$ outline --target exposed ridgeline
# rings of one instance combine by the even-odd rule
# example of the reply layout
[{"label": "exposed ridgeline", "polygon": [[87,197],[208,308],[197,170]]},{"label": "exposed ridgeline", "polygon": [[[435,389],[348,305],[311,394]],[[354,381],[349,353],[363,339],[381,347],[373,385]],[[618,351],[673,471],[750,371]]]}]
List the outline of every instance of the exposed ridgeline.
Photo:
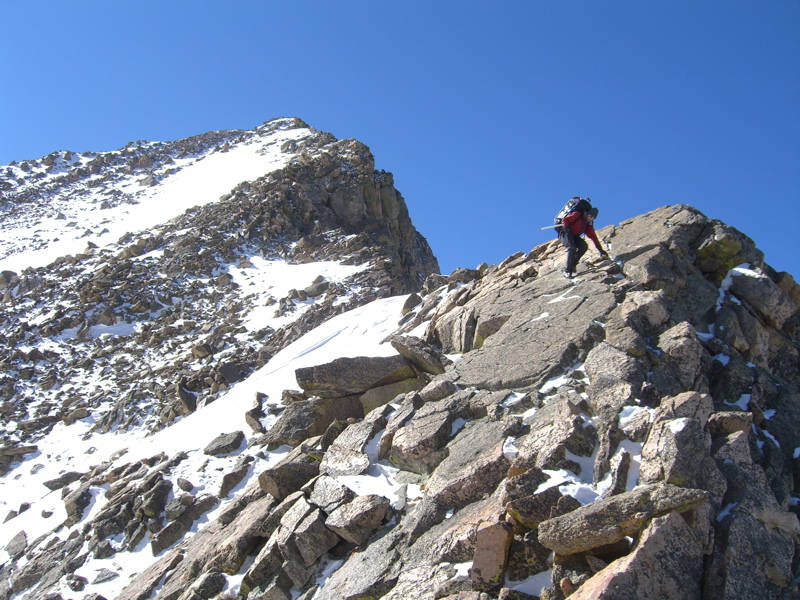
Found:
[{"label": "exposed ridgeline", "polygon": [[[168,573],[159,598],[190,598],[185,588],[205,574],[238,572],[250,554],[240,593],[250,598],[288,598],[292,587],[306,590],[304,598],[343,599],[367,598],[516,597],[503,585],[549,570],[551,585],[540,593],[544,598],[791,598],[797,596],[795,549],[799,528],[796,513],[800,408],[796,314],[800,291],[789,275],[773,273],[747,237],[687,206],[667,207],[601,231],[621,266],[579,269],[579,282],[565,281],[557,271],[562,251],[555,241],[481,272],[464,271],[428,279],[427,294],[404,319],[406,332],[428,321],[424,342],[398,336],[392,343],[416,370],[433,378],[419,391],[402,394],[348,426],[306,422],[305,435],[299,434],[291,405],[262,443],[296,443],[296,449],[278,466],[262,473],[238,511],[166,555],[124,591],[121,598],[143,597],[162,573]],[[378,496],[355,496],[335,478],[365,472],[373,461],[386,458],[401,469],[399,480],[425,485],[421,497],[394,509]],[[372,395],[354,388],[347,361],[297,373],[303,389],[344,407],[355,394]],[[315,564],[330,551],[345,561],[327,580],[314,580]],[[570,495],[580,484],[562,488],[542,486],[563,469],[577,475],[584,492]],[[448,366],[436,347],[465,355]],[[455,564],[470,564],[468,576],[459,576]],[[249,549],[232,556],[233,539]],[[567,372],[554,388],[546,383]],[[750,268],[730,271],[745,262]]]},{"label": "exposed ridgeline", "polygon": [[[0,256],[10,256],[21,250],[19,236],[23,235],[26,252],[52,242],[39,234],[42,222],[49,219],[67,221],[73,219],[75,206],[87,201],[98,215],[127,204],[135,204],[143,191],[168,184],[189,165],[234,151],[243,146],[260,146],[261,155],[270,154],[277,143],[289,162],[284,169],[272,169],[259,179],[243,182],[204,215],[211,223],[183,220],[184,227],[213,226],[212,234],[229,235],[234,232],[258,239],[262,245],[272,247],[279,242],[292,243],[305,236],[330,232],[369,236],[351,243],[368,247],[385,246],[387,272],[398,281],[392,284],[394,294],[418,289],[427,274],[439,268],[425,240],[412,226],[403,197],[394,188],[391,173],[374,171],[374,159],[367,146],[353,139],[338,141],[333,135],[315,130],[298,118],[277,118],[251,130],[216,131],[171,142],[131,142],[118,151],[98,153],[55,152],[42,159],[11,163],[0,175],[0,209],[3,219],[0,230],[21,224],[30,230],[0,239]],[[89,243],[93,236],[102,235],[100,222],[95,229],[83,233]],[[300,134],[281,138],[280,133],[294,130]],[[315,246],[316,238],[305,239],[306,246]],[[139,246],[149,248],[152,244],[137,240]],[[227,240],[228,250],[236,248]]]},{"label": "exposed ridgeline", "polygon": [[[394,187],[391,174],[375,171],[370,149],[355,140],[339,141],[294,119],[276,119],[252,132],[218,132],[171,143],[130,145],[119,152],[80,158],[88,164],[67,169],[63,157],[8,168],[4,209],[9,222],[45,220],[51,207],[79,203],[88,189],[112,199],[123,178],[156,173],[154,186],[178,173],[160,170],[180,156],[201,154],[204,160],[260,137],[301,128],[309,134],[281,145],[288,164],[255,180],[242,182],[217,202],[191,208],[183,214],[148,231],[126,234],[115,246],[100,249],[88,239],[84,253],[66,256],[45,267],[0,274],[0,343],[4,349],[0,362],[0,419],[6,431],[0,456],[0,474],[12,461],[36,450],[35,441],[60,421],[69,423],[92,416],[98,433],[143,426],[153,431],[213,400],[268,361],[276,352],[328,318],[378,298],[418,291],[427,275],[438,271],[438,264],[425,240],[413,227],[403,198]],[[309,277],[300,289],[284,290],[280,296],[254,294],[249,286],[260,278],[280,279],[280,275],[263,274],[266,262],[308,266]],[[327,277],[313,268],[333,261],[350,266],[350,276]],[[255,307],[269,312],[271,326],[254,327],[246,321]],[[16,176],[39,168],[40,178],[25,182]]]},{"label": "exposed ridgeline", "polygon": [[[617,263],[579,266],[576,281],[562,278],[563,250],[556,241],[508,258],[500,265],[427,277],[423,292],[411,295],[391,341],[395,356],[345,358],[295,371],[300,390],[287,391],[267,431],[259,396],[246,418],[252,432],[223,433],[205,448],[202,490],[193,487],[182,468],[198,455],[194,440],[185,451],[128,462],[125,456],[99,457],[97,467],[47,483],[62,491],[68,517],[60,533],[30,539],[22,531],[5,547],[9,558],[0,572],[0,598],[67,598],[101,589],[90,577],[120,578],[112,596],[121,599],[193,600],[235,595],[250,599],[384,600],[526,598],[517,581],[544,598],[788,599],[797,597],[800,471],[800,387],[798,368],[800,289],[789,274],[772,271],[749,238],[687,206],[669,206],[600,231]],[[381,472],[398,485],[393,499],[351,490],[353,477]],[[150,563],[132,578],[124,566],[144,552],[153,554]],[[103,507],[89,511],[92,490],[102,490]],[[301,221],[309,202],[291,196]],[[275,448],[291,446],[279,462],[268,462]],[[241,231],[259,239],[265,221]],[[241,194],[264,202],[253,184]],[[224,297],[237,291],[229,286],[214,290]],[[288,252],[307,252],[300,243]]]}]

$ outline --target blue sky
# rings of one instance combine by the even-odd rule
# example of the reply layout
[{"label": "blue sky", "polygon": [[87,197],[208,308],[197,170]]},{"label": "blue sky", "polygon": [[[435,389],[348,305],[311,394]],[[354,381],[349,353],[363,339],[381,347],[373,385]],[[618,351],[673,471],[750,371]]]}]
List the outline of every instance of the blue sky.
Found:
[{"label": "blue sky", "polygon": [[798,0],[617,1],[575,0],[480,2],[163,1],[115,2],[4,2],[0,31],[0,164],[41,157],[56,150],[109,151],[135,140],[172,140],[218,129],[248,129],[276,116],[298,116],[317,129],[364,141],[375,154],[377,168],[393,172],[417,228],[428,239],[444,271],[496,262],[553,238],[553,233],[539,230],[571,195],[590,196],[600,209],[599,225],[616,223],[666,204],[686,203],[747,233],[766,254],[767,263],[800,279],[794,215],[800,204],[800,8]]}]

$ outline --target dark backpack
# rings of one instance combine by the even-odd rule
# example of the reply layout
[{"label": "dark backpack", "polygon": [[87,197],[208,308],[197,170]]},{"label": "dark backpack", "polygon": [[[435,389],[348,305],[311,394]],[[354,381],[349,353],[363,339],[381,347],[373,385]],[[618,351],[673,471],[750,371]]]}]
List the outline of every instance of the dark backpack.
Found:
[{"label": "dark backpack", "polygon": [[589,211],[592,207],[589,198],[573,197],[563,206],[554,219],[554,225],[556,225],[556,229],[559,233],[562,229],[561,227],[562,219],[571,213],[577,210],[580,211]]}]

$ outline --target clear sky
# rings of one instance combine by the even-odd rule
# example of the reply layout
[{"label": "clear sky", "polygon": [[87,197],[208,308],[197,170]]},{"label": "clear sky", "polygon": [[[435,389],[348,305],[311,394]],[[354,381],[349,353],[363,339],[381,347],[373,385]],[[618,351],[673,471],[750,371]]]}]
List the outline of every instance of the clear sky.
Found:
[{"label": "clear sky", "polygon": [[572,195],[589,196],[600,209],[599,226],[618,222],[666,204],[686,203],[751,235],[772,266],[800,278],[796,214],[800,212],[800,15],[799,0],[541,1],[234,1],[166,0],[56,2],[3,2],[0,24],[0,164],[41,157],[57,150],[110,151],[136,140],[168,141],[218,129],[249,129],[272,117],[295,116],[339,138],[355,137],[372,148],[377,168],[393,172],[418,230],[428,239],[446,274],[457,267],[499,262],[516,251],[527,251],[554,236],[538,228],[551,224],[553,214]]}]

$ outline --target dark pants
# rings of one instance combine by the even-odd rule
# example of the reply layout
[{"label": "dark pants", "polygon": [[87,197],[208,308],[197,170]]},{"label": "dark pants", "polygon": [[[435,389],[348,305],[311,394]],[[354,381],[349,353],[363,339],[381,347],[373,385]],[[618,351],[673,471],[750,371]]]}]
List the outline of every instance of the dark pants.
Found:
[{"label": "dark pants", "polygon": [[562,231],[559,235],[559,239],[562,244],[567,250],[567,258],[565,270],[570,273],[574,273],[578,262],[582,256],[588,251],[588,245],[583,238],[566,231]]}]

